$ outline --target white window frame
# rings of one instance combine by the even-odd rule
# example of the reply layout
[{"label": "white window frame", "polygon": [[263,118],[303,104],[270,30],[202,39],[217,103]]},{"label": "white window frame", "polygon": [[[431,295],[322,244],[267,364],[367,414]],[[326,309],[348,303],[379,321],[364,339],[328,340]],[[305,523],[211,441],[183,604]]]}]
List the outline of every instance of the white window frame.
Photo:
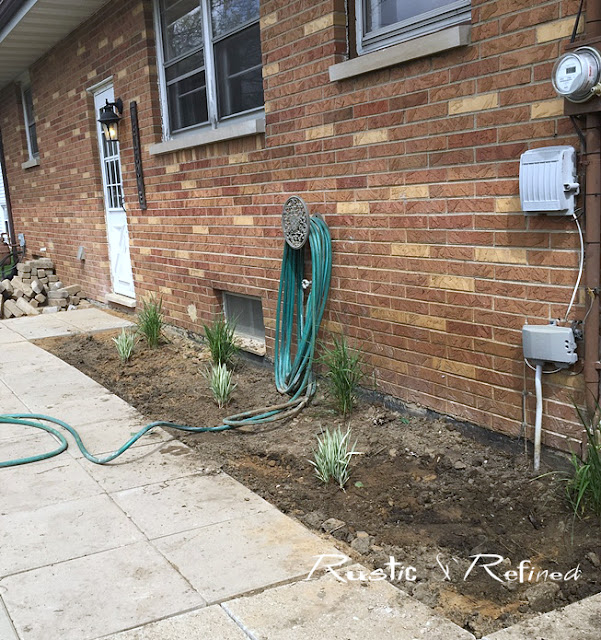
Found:
[{"label": "white window frame", "polygon": [[[265,112],[264,105],[242,112],[219,118],[218,111],[216,69],[214,58],[213,43],[210,18],[210,0],[198,0],[202,11],[203,47],[207,98],[208,122],[200,123],[173,132],[171,127],[168,103],[167,86],[165,70],[164,47],[160,6],[159,0],[153,0],[154,23],[156,38],[156,49],[163,138],[165,142],[182,138],[188,137],[192,140],[191,134],[196,134],[206,131],[210,131],[231,126],[234,133],[238,124],[250,120],[256,120],[264,117]],[[155,145],[156,149],[151,153],[161,153],[163,145]],[[222,138],[227,139],[239,136],[226,134]],[[185,143],[184,148],[196,145],[195,141],[189,144]],[[242,28],[258,23],[258,20],[250,22]]]},{"label": "white window frame", "polygon": [[366,16],[365,4],[371,0],[355,0],[356,14],[356,39],[357,53],[361,55],[457,25],[469,20],[471,15],[471,0],[456,0],[451,2],[446,6],[385,27],[380,28],[369,32],[365,32]]},{"label": "white window frame", "polygon": [[[39,160],[39,146],[37,136],[37,123],[35,119],[35,111],[33,103],[33,97],[32,86],[28,76],[23,76],[20,86],[25,129],[26,134],[28,157],[30,162]],[[28,112],[26,102],[26,92],[29,90],[31,98],[31,110],[34,115],[34,119],[33,123],[29,121]],[[34,151],[32,141],[30,129],[31,125],[35,125],[36,135],[35,145],[38,151]]]}]

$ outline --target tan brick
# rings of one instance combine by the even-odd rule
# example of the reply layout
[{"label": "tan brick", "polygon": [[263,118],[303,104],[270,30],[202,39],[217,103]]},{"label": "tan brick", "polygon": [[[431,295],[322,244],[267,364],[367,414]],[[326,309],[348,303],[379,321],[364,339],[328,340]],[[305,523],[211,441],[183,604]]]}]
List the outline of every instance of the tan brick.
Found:
[{"label": "tan brick", "polygon": [[262,17],[260,21],[260,25],[262,29],[273,25],[277,23],[278,19],[277,11],[274,11]]},{"label": "tan brick", "polygon": [[228,160],[229,164],[239,164],[248,162],[248,154],[246,153],[240,153],[238,154],[233,154],[228,157]]},{"label": "tan brick", "polygon": [[395,322],[401,324],[414,325],[435,330],[442,331],[446,331],[446,319],[435,317],[389,309],[377,308],[370,308],[370,316],[374,318]]},{"label": "tan brick", "polygon": [[390,192],[391,196],[391,199],[417,199],[428,198],[430,197],[429,190],[429,185],[424,184],[422,185],[409,185],[392,187]]},{"label": "tan brick", "polygon": [[190,259],[191,255],[190,252],[182,250],[176,250],[174,253],[174,257],[177,258],[186,260]]},{"label": "tan brick", "polygon": [[140,249],[140,254],[143,255],[151,255],[151,249],[147,247],[143,247],[141,248]]},{"label": "tan brick", "polygon": [[268,77],[272,75],[274,75],[278,73],[280,68],[278,62],[273,62],[275,63],[271,63],[264,65],[262,69],[263,77]]},{"label": "tan brick", "polygon": [[113,48],[115,48],[121,45],[124,41],[124,37],[122,35],[120,36],[114,40],[112,44]]},{"label": "tan brick", "polygon": [[504,197],[502,198],[497,198],[495,201],[495,212],[499,213],[520,212],[522,211],[520,197]]},{"label": "tan brick", "polygon": [[370,202],[338,202],[337,205],[337,213],[342,214],[366,214],[370,212]]},{"label": "tan brick", "polygon": [[108,44],[108,38],[103,38],[103,39],[99,41],[98,46],[99,49],[102,48],[106,47]]},{"label": "tan brick", "polygon": [[168,174],[179,172],[181,168],[179,164],[174,164],[170,165],[165,166],[165,172]]},{"label": "tan brick", "polygon": [[559,98],[557,99],[549,100],[532,104],[531,107],[531,118],[534,119],[562,116],[564,105],[563,99]]},{"label": "tan brick", "polygon": [[353,145],[356,146],[379,143],[384,142],[388,140],[388,130],[383,129],[379,130],[376,130],[360,132],[353,135]]},{"label": "tan brick", "polygon": [[442,275],[432,275],[429,279],[430,286],[434,288],[470,292],[475,290],[475,285],[474,278],[458,276]]},{"label": "tan brick", "polygon": [[498,95],[497,93],[490,93],[492,94],[487,94],[455,99],[449,101],[448,111],[449,115],[455,115],[465,113],[482,111],[495,108],[499,106]]},{"label": "tan brick", "polygon": [[[542,43],[567,37],[571,35],[574,25],[574,17],[571,17],[553,22],[540,25],[536,27],[536,39],[538,43]],[[584,20],[580,20],[578,28],[579,33],[583,32]]]},{"label": "tan brick", "polygon": [[233,220],[234,225],[241,226],[250,226],[254,225],[254,221],[253,216],[235,216]]},{"label": "tan brick", "polygon": [[209,232],[209,227],[207,226],[194,226],[193,225],[192,230],[194,234],[207,235]]},{"label": "tan brick", "polygon": [[333,124],[328,124],[316,127],[306,130],[305,135],[305,140],[311,140],[318,139],[326,137],[330,137],[334,135],[334,129]]},{"label": "tan brick", "polygon": [[397,243],[391,244],[391,255],[409,257],[430,257],[430,246],[425,244]]},{"label": "tan brick", "polygon": [[440,371],[474,379],[476,376],[476,368],[472,365],[461,363],[456,361],[439,358],[434,358],[432,362],[433,368]]},{"label": "tan brick", "polygon": [[475,248],[475,260],[478,262],[494,263],[509,264],[527,264],[526,249],[506,248]]},{"label": "tan brick", "polygon": [[339,13],[331,13],[312,21],[304,25],[304,35],[306,36],[334,25],[334,24],[343,25],[345,24],[346,19],[344,15]]}]

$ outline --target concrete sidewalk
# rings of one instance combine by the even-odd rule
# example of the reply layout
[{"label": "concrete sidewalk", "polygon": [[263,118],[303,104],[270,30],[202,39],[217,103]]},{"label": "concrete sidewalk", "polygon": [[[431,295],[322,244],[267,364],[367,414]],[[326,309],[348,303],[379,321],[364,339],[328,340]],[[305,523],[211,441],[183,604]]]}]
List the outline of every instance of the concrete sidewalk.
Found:
[{"label": "concrete sidewalk", "polygon": [[[360,640],[373,635],[398,639],[466,640],[474,637],[385,581],[340,583],[331,574],[305,581],[318,555],[341,553],[228,476],[202,466],[194,452],[164,431],[158,430],[142,439],[116,463],[99,467],[84,459],[74,443],[60,456],[42,462],[0,470],[0,640],[245,640]],[[0,413],[45,413],[64,420],[76,427],[89,449],[96,454],[111,452],[146,423],[135,409],[80,372],[28,341],[32,339],[126,326],[128,322],[96,309],[90,309],[0,322]],[[555,614],[556,618],[493,634],[490,640],[537,639],[587,640],[598,637],[598,625],[590,625],[601,613],[601,596],[586,601]],[[54,441],[49,434],[0,424],[0,461],[53,449]]]}]

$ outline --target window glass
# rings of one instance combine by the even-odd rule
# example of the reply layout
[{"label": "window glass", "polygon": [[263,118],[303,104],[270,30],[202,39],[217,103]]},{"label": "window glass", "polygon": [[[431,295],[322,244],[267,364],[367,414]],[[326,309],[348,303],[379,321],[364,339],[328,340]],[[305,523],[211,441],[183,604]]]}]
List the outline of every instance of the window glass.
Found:
[{"label": "window glass", "polygon": [[[157,0],[157,27],[160,31],[163,52],[161,81],[163,86],[163,108],[167,110],[165,121],[167,134],[210,122],[217,127],[219,119],[262,107],[264,103],[259,20],[259,0]],[[203,24],[203,15],[207,21]]]},{"label": "window glass", "polygon": [[198,0],[163,0],[163,10],[162,14],[163,24],[163,39],[165,60],[169,61],[202,46],[203,42],[202,35],[202,12]]},{"label": "window glass", "polygon": [[409,2],[405,0],[367,0],[366,15],[366,31],[368,32],[400,22],[429,12],[433,10],[443,8],[454,3],[453,1],[445,0],[421,0],[418,2]]},{"label": "window glass", "polygon": [[258,20],[259,16],[259,0],[211,0],[211,13],[213,36],[217,38],[224,34],[234,30],[253,20]]},{"label": "window glass", "polygon": [[25,118],[25,123],[27,130],[27,135],[30,157],[37,156],[39,153],[34,110],[32,92],[31,87],[28,87],[23,90],[23,99]]},{"label": "window glass", "polygon": [[261,51],[259,39],[259,25],[257,24],[222,40],[215,45],[215,57],[217,68],[219,111],[220,117],[242,112],[262,105],[264,101],[261,67]]}]

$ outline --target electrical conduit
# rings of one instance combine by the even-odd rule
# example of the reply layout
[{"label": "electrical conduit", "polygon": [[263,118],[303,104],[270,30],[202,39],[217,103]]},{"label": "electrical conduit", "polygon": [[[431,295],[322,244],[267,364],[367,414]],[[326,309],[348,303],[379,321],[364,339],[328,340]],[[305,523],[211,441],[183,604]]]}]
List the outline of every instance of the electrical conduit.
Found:
[{"label": "electrical conduit", "polygon": [[[300,412],[315,394],[316,384],[312,368],[318,332],[325,308],[330,286],[332,259],[331,239],[327,225],[321,218],[313,216],[310,220],[309,244],[311,253],[312,276],[311,289],[306,299],[303,287],[305,248],[293,249],[286,242],[283,256],[277,306],[274,368],[276,386],[279,392],[290,396],[289,400],[280,404],[239,413],[225,419],[221,425],[213,427],[192,427],[164,421],[157,421],[146,425],[117,450],[101,458],[89,453],[75,428],[60,420],[43,414],[12,414],[0,415],[0,424],[13,424],[40,429],[49,433],[58,440],[59,446],[52,451],[33,456],[0,462],[0,468],[24,464],[50,458],[64,452],[69,447],[64,435],[46,422],[62,427],[70,433],[86,459],[97,464],[106,464],[121,455],[148,432],[157,427],[166,427],[192,433],[217,432],[250,425],[255,425],[288,418]],[[297,348],[293,359],[292,354],[293,334],[295,330]]]}]

